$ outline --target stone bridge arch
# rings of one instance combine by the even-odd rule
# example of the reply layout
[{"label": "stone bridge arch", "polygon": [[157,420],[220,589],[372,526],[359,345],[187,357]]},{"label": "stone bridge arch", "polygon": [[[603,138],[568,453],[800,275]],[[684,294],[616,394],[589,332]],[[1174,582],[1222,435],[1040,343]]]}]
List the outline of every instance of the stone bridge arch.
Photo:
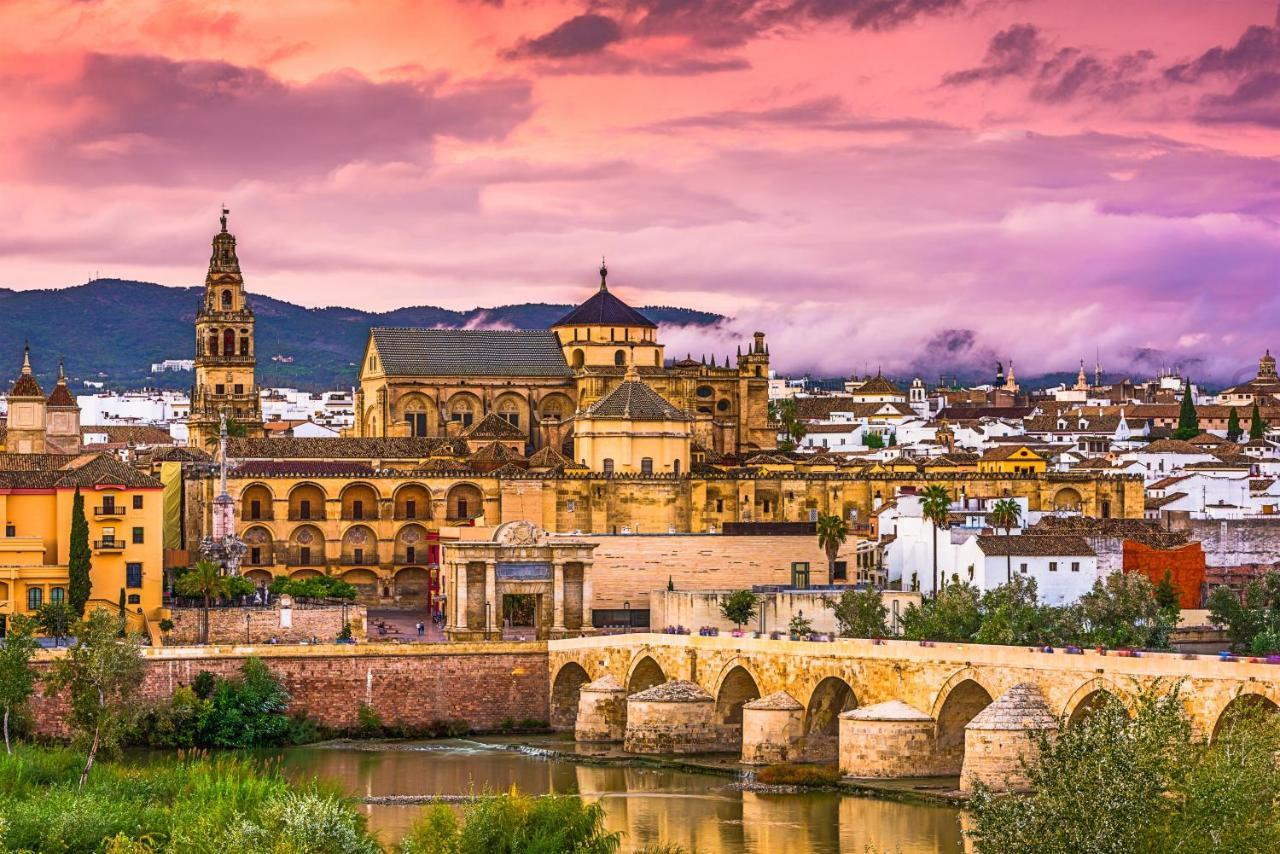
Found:
[{"label": "stone bridge arch", "polygon": [[933,704],[931,714],[935,721],[935,751],[939,764],[939,774],[959,774],[963,765],[965,741],[965,727],[976,715],[993,702],[1000,693],[988,679],[972,667],[966,667],[950,676],[940,689]]},{"label": "stone bridge arch", "polygon": [[835,759],[838,753],[839,723],[839,714],[857,707],[860,702],[850,682],[840,675],[826,675],[820,679],[804,702],[805,706],[803,729],[806,758],[828,761]]},{"label": "stone bridge arch", "polygon": [[659,662],[653,650],[647,648],[640,651],[633,659],[628,668],[624,683],[626,687],[628,696],[666,682],[675,677],[669,675]]},{"label": "stone bridge arch", "polygon": [[590,673],[577,661],[568,661],[562,665],[556,673],[553,681],[550,702],[550,724],[553,729],[559,731],[573,731],[576,724],[581,687],[591,681]]},{"label": "stone bridge arch", "polygon": [[1219,708],[1211,721],[1211,738],[1215,741],[1235,720],[1248,715],[1272,715],[1280,713],[1280,693],[1273,687],[1250,683],[1239,690]]},{"label": "stone bridge arch", "polygon": [[1135,699],[1133,692],[1122,688],[1114,682],[1103,677],[1096,677],[1080,685],[1068,700],[1060,715],[1064,728],[1078,724],[1102,707],[1108,700],[1113,699],[1124,705],[1129,714],[1133,714]]},{"label": "stone bridge arch", "polygon": [[725,744],[741,748],[743,709],[745,704],[762,696],[759,679],[743,660],[735,657],[725,664],[715,682],[715,690],[711,693],[715,700],[715,720],[721,727]]}]

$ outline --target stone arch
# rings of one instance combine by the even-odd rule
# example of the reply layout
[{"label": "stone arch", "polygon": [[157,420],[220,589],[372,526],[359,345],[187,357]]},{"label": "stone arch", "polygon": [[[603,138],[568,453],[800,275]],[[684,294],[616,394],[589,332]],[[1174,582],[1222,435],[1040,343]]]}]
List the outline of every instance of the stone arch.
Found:
[{"label": "stone arch", "polygon": [[355,524],[347,528],[343,535],[341,545],[341,560],[343,564],[354,566],[375,565],[379,564],[378,547],[378,537],[371,527],[364,524]]},{"label": "stone arch", "polygon": [[394,548],[394,563],[402,565],[425,564],[429,562],[427,528],[414,522],[402,526],[396,533]]},{"label": "stone arch", "polygon": [[449,489],[446,497],[447,519],[452,520],[466,520],[476,518],[484,514],[484,497],[482,491],[472,483],[457,483]]},{"label": "stone arch", "polygon": [[296,569],[290,573],[290,577],[294,579],[302,579],[314,577],[318,577],[325,574],[318,570],[305,568],[303,569]]},{"label": "stone arch", "polygon": [[289,492],[289,519],[294,520],[322,520],[326,518],[325,508],[326,494],[322,487],[312,481],[305,481],[294,486]]},{"label": "stone arch", "polygon": [[806,706],[804,721],[804,734],[806,741],[806,752],[812,758],[834,759],[837,753],[839,730],[839,713],[858,707],[858,702],[852,687],[840,676],[827,676],[819,681],[815,687]]},{"label": "stone arch", "polygon": [[300,525],[291,532],[289,539],[289,564],[296,566],[324,566],[326,562],[326,547],[324,535],[320,529],[314,525]]},{"label": "stone arch", "polygon": [[1133,700],[1129,694],[1110,681],[1100,677],[1091,680],[1080,686],[1073,694],[1063,709],[1061,718],[1066,727],[1074,726],[1087,718],[1112,699],[1119,702],[1131,712]]},{"label": "stone arch", "polygon": [[1083,499],[1080,492],[1072,487],[1063,487],[1056,492],[1053,499],[1053,506],[1055,510],[1064,511],[1078,511],[1082,508]]},{"label": "stone arch", "polygon": [[555,392],[546,395],[539,402],[539,412],[542,420],[554,420],[563,421],[568,419],[574,412],[574,407],[570,398],[563,393]]},{"label": "stone arch", "polygon": [[393,494],[393,515],[396,520],[427,520],[431,518],[432,493],[426,485],[416,482],[409,482],[398,487]]},{"label": "stone arch", "polygon": [[571,358],[571,366],[574,368],[580,368],[584,367],[585,361],[585,354],[583,349],[579,348],[575,348],[572,353]]},{"label": "stone arch", "polygon": [[474,394],[468,391],[458,391],[450,396],[447,403],[448,420],[457,424],[464,429],[478,422],[483,416],[483,405],[480,399]]},{"label": "stone arch", "polygon": [[269,521],[273,519],[274,494],[267,484],[259,482],[248,484],[241,492],[240,497],[241,501],[240,518],[244,521]]},{"label": "stone arch", "polygon": [[382,434],[380,416],[377,406],[370,406],[366,410],[363,420],[364,427],[363,434],[366,437],[380,437]]},{"label": "stone arch", "polygon": [[244,572],[245,578],[252,582],[256,587],[266,587],[270,585],[274,579],[273,575],[270,571],[263,569],[253,569]]},{"label": "stone arch", "polygon": [[354,481],[345,486],[340,492],[341,510],[341,518],[348,520],[376,520],[378,516],[378,494],[376,490],[371,484],[361,481]]},{"label": "stone arch", "polygon": [[[255,525],[244,532],[243,539],[247,548],[243,561],[244,566],[268,566],[275,563],[275,559],[272,532],[264,525]],[[271,583],[269,578],[267,583]]]},{"label": "stone arch", "polygon": [[631,665],[626,683],[628,695],[636,693],[666,682],[668,678],[664,670],[650,654],[641,654]]},{"label": "stone arch", "polygon": [[378,599],[378,576],[373,570],[364,568],[349,569],[341,575],[342,580],[351,584],[356,588],[358,601],[367,604],[377,603]]},{"label": "stone arch", "polygon": [[973,718],[994,700],[994,694],[980,683],[970,668],[954,674],[941,689],[933,707],[933,716],[935,720],[935,753],[945,774],[959,774],[963,764],[965,741],[965,727]]},{"label": "stone arch", "polygon": [[524,397],[514,392],[504,392],[495,399],[492,408],[500,417],[522,430],[528,427],[528,404]]},{"label": "stone arch", "polygon": [[614,359],[614,366],[625,366],[627,362],[626,355],[626,351],[621,349],[615,350]]},{"label": "stone arch", "polygon": [[431,593],[430,584],[430,570],[417,566],[411,566],[397,569],[394,578],[396,600],[399,605],[414,608],[426,608],[430,606]]},{"label": "stone arch", "polygon": [[727,726],[741,728],[742,720],[742,706],[749,701],[762,697],[757,679],[742,663],[735,659],[725,666],[715,692],[715,710],[717,722]]},{"label": "stone arch", "polygon": [[570,661],[563,665],[557,673],[553,683],[551,700],[550,721],[552,728],[558,731],[573,731],[576,724],[581,687],[590,681],[590,676],[584,668],[576,662]]},{"label": "stone arch", "polygon": [[1271,697],[1259,690],[1244,689],[1227,702],[1214,720],[1212,739],[1215,740],[1241,718],[1247,716],[1269,716],[1280,713],[1280,705]]}]

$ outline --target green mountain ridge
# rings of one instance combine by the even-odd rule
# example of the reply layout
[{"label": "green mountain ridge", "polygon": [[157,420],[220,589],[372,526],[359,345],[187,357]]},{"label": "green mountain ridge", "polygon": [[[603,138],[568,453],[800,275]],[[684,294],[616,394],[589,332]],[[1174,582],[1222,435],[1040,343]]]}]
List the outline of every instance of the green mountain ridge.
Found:
[{"label": "green mountain ridge", "polygon": [[[6,391],[19,372],[23,342],[30,342],[34,370],[46,392],[52,388],[62,358],[74,392],[84,392],[81,380],[102,381],[106,389],[189,388],[192,376],[189,372],[150,374],[151,363],[194,357],[194,322],[203,287],[173,287],[131,280],[101,279],[89,283],[61,289],[22,290],[0,288],[0,378]],[[285,386],[311,390],[352,387],[356,381],[356,366],[372,326],[545,329],[571,309],[569,304],[526,303],[459,311],[428,305],[404,307],[381,313],[345,307],[308,308],[260,294],[249,294],[249,304],[255,313],[259,382],[265,386]],[[725,319],[717,314],[676,307],[640,307],[647,316],[660,325],[711,326]],[[291,364],[272,360],[276,355],[292,358]]]}]

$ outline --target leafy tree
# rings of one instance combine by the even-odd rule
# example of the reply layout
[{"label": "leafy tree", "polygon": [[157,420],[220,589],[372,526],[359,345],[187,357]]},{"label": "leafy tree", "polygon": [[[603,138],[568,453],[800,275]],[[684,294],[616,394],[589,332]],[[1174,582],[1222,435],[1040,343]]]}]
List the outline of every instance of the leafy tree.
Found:
[{"label": "leafy tree", "polygon": [[944,586],[934,597],[924,599],[919,605],[911,604],[904,611],[901,618],[904,638],[915,640],[932,640],[948,642],[970,642],[981,626],[981,614],[979,608],[979,596],[976,588],[964,582],[954,581]]},{"label": "leafy tree", "polygon": [[209,746],[238,748],[284,744],[290,727],[287,711],[290,695],[259,658],[249,658],[243,663],[240,676],[217,680],[208,702],[208,709],[201,717],[201,744]]},{"label": "leafy tree", "polygon": [[793,450],[807,434],[807,429],[803,421],[798,418],[796,400],[788,398],[770,403],[770,418],[781,427],[780,431],[785,437],[781,446],[783,450]]},{"label": "leafy tree", "polygon": [[[989,520],[995,528],[1003,530],[1007,536],[1011,533],[1012,529],[1019,526],[1021,515],[1021,505],[1012,498],[1001,498],[994,504],[989,515]],[[1012,552],[1007,553],[1007,580],[1011,582],[1013,578],[1011,564]]]},{"label": "leafy tree", "polygon": [[313,600],[322,599],[336,599],[355,600],[357,593],[355,587],[348,582],[334,576],[324,574],[302,579],[291,579],[284,576],[275,577],[268,590],[274,595],[289,595],[297,599]]},{"label": "leafy tree", "polygon": [[68,592],[69,603],[76,619],[82,619],[91,594],[91,556],[89,542],[89,527],[85,513],[83,497],[77,485],[74,495],[73,501],[68,556],[68,571],[69,575]]},{"label": "leafy tree", "polygon": [[1166,568],[1164,575],[1154,589],[1154,598],[1159,608],[1163,611],[1171,614],[1176,622],[1181,608],[1180,597],[1177,589],[1174,584],[1171,569]]},{"label": "leafy tree", "polygon": [[212,600],[228,593],[228,580],[219,566],[211,561],[203,560],[198,562],[175,580],[174,589],[180,596],[201,597],[203,601],[203,619],[201,629],[201,644],[207,644],[209,636],[209,612]]},{"label": "leafy tree", "polygon": [[1079,606],[1087,643],[1115,647],[1166,648],[1177,617],[1162,610],[1156,601],[1153,586],[1145,576],[1129,573],[1117,572],[1095,582],[1094,587],[1080,598]]},{"label": "leafy tree", "polygon": [[802,637],[806,636],[812,632],[812,622],[809,618],[805,617],[802,610],[793,615],[789,623],[789,632],[794,637]]},{"label": "leafy tree", "polygon": [[816,528],[817,538],[819,547],[824,551],[828,561],[828,580],[834,584],[835,576],[835,566],[840,548],[844,545],[850,532],[848,523],[838,515],[821,515],[817,521]]},{"label": "leafy tree", "polygon": [[1255,399],[1252,409],[1249,436],[1250,440],[1258,440],[1264,438],[1267,427],[1267,423],[1263,420],[1257,399]]},{"label": "leafy tree", "polygon": [[947,525],[950,502],[950,496],[946,489],[940,485],[934,484],[925,488],[921,494],[921,509],[924,518],[932,524],[933,530],[933,579],[932,596],[936,598],[939,594],[938,577],[938,530]]},{"label": "leafy tree", "polygon": [[12,616],[8,624],[6,637],[0,647],[0,708],[3,712],[3,733],[6,752],[11,754],[10,727],[11,718],[22,712],[35,687],[35,673],[30,663],[38,647],[35,637],[35,621],[25,615],[17,614]]},{"label": "leafy tree", "polygon": [[1243,434],[1238,412],[1236,407],[1231,407],[1229,414],[1226,437],[1229,441],[1234,443],[1238,441]]},{"label": "leafy tree", "polygon": [[885,447],[885,440],[880,434],[874,433],[864,433],[862,440],[863,446],[873,449],[881,449]]},{"label": "leafy tree", "polygon": [[1055,608],[1041,608],[1038,602],[1037,585],[1035,579],[1018,574],[1006,584],[985,592],[978,603],[982,622],[972,638],[976,643],[1012,645],[1040,644],[1057,640],[1052,617]]},{"label": "leafy tree", "polygon": [[55,602],[51,601],[43,605],[37,610],[35,620],[41,631],[48,637],[53,637],[56,646],[71,633],[71,628],[76,619],[75,615],[71,607],[64,602]]},{"label": "leafy tree", "polygon": [[750,590],[745,589],[731,592],[721,603],[720,609],[723,616],[732,622],[740,629],[742,625],[751,621],[756,615],[758,611],[758,596]]},{"label": "leafy tree", "polygon": [[891,433],[888,438],[887,447],[895,447],[897,444],[896,433]]},{"label": "leafy tree", "polygon": [[1185,384],[1180,408],[1178,425],[1173,434],[1173,438],[1181,440],[1188,440],[1201,434],[1190,379],[1188,378]]},{"label": "leafy tree", "polygon": [[1280,650],[1280,573],[1271,571],[1248,584],[1240,598],[1227,586],[1218,586],[1209,596],[1207,602],[1211,624],[1225,628],[1235,650],[1252,650],[1257,654],[1267,654]]},{"label": "leafy tree", "polygon": [[137,699],[146,672],[137,637],[117,638],[115,620],[107,610],[96,609],[75,627],[76,641],[65,656],[54,662],[45,681],[46,693],[52,695],[64,690],[68,693],[70,710],[66,720],[79,739],[88,743],[87,759],[80,776],[79,785],[82,790],[100,749],[114,749],[139,710]]},{"label": "leafy tree", "polygon": [[883,601],[881,593],[873,588],[868,588],[861,590],[850,588],[843,591],[837,600],[826,600],[827,607],[832,610],[838,626],[838,634],[842,637],[869,638],[882,637],[886,632],[886,622],[888,615],[888,610]]}]

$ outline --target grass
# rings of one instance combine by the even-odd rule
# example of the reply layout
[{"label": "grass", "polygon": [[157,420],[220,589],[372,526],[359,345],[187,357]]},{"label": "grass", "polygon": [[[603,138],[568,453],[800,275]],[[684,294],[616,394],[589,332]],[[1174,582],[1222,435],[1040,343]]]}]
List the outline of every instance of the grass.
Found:
[{"label": "grass", "polygon": [[768,766],[757,772],[756,779],[761,783],[772,785],[829,786],[836,784],[841,776],[838,767],[834,765],[822,765],[783,763]]}]

